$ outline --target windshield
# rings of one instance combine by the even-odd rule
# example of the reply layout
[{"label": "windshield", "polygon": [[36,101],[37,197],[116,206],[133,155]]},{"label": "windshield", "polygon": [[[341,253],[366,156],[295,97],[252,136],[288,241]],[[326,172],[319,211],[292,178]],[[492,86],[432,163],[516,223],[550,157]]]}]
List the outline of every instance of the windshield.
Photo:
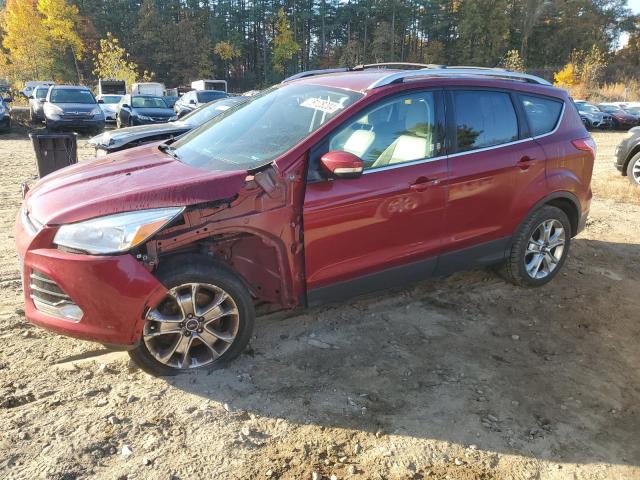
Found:
[{"label": "windshield", "polygon": [[100,98],[103,100],[104,104],[116,104],[121,100],[122,96],[120,95],[104,95]]},{"label": "windshield", "polygon": [[168,108],[166,103],[161,97],[141,96],[133,96],[131,102],[131,107],[136,108],[161,108],[165,109]]},{"label": "windshield", "polygon": [[38,87],[35,91],[35,97],[38,99],[45,99],[47,95],[48,91],[48,87]]},{"label": "windshield", "polygon": [[183,117],[182,121],[189,124],[189,125],[198,126],[217,116],[233,107],[247,101],[242,97],[237,97],[232,99],[219,100],[211,102],[191,112]]},{"label": "windshield", "polygon": [[216,99],[222,98],[227,96],[226,92],[218,91],[202,91],[196,93],[197,97],[198,103],[206,103]]},{"label": "windshield", "polygon": [[611,105],[599,105],[600,110],[601,110],[607,113],[621,112],[622,110],[620,107]]},{"label": "windshield", "polygon": [[586,104],[579,104],[581,103],[577,104],[578,110],[582,112],[593,113],[599,113],[600,111],[598,108],[592,105]]},{"label": "windshield", "polygon": [[341,89],[302,84],[287,84],[274,87],[263,94],[252,98],[246,103],[189,133],[173,144],[177,157],[183,162],[193,166],[213,170],[227,170],[250,169],[267,164],[291,148],[363,96],[359,93]]},{"label": "windshield", "polygon": [[92,93],[88,90],[64,89],[58,89],[54,88],[51,92],[50,99],[51,103],[65,103],[88,104],[95,104],[96,101]]}]

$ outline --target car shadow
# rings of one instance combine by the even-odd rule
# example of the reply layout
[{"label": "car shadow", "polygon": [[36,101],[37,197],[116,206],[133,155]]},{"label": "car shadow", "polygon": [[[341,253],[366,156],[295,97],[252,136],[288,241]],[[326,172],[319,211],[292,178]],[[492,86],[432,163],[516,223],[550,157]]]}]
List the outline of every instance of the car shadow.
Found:
[{"label": "car shadow", "polygon": [[560,462],[640,465],[640,449],[638,445],[640,388],[638,339],[640,335],[638,283],[640,245],[576,239],[564,270],[552,283],[537,289],[523,289],[505,283],[490,270],[478,270],[427,281],[408,289],[391,290],[335,305],[303,311],[281,312],[258,318],[255,336],[246,354],[225,369],[208,372],[200,371],[167,380],[177,388],[229,405],[230,409],[292,422],[436,440],[498,452]]}]

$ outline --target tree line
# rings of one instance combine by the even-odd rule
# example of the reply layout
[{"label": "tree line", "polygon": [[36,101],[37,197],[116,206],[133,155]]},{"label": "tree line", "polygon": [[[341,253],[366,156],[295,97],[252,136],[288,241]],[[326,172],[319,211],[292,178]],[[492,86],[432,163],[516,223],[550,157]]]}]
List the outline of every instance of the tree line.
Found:
[{"label": "tree line", "polygon": [[[607,55],[607,63],[617,65],[627,74],[639,74],[640,42],[636,27],[637,17],[631,13],[625,0],[162,0],[0,0],[0,75],[14,82],[51,78],[59,81],[91,84],[97,76],[117,75],[127,79],[153,79],[171,86],[184,85],[197,78],[226,78],[236,90],[264,87],[300,70],[366,63],[396,61],[437,64],[494,66],[515,64],[529,70],[559,69],[574,58],[577,52],[588,52],[595,48]],[[624,31],[632,37],[627,48],[616,52],[616,43]]]}]

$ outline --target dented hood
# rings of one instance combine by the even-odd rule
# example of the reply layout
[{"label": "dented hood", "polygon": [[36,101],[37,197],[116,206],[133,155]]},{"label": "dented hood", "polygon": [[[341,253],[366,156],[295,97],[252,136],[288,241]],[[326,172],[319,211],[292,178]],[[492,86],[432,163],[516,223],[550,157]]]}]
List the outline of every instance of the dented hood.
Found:
[{"label": "dented hood", "polygon": [[55,172],[40,180],[28,193],[25,200],[27,210],[33,218],[43,224],[54,225],[76,222],[111,214],[143,209],[176,206],[185,206],[233,197],[245,183],[246,171],[212,171],[195,168],[185,164],[160,151],[156,143],[112,154],[95,161],[81,163]]}]

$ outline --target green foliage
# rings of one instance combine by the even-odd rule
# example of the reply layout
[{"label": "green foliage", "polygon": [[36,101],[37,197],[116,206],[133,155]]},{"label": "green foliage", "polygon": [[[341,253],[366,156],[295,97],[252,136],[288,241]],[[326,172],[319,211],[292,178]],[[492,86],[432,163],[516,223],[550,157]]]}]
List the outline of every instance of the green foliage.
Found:
[{"label": "green foliage", "polygon": [[129,60],[129,55],[124,48],[120,46],[118,39],[107,33],[107,38],[100,40],[98,51],[94,51],[94,63],[95,67],[93,71],[97,78],[102,78],[116,80],[122,80],[126,82],[128,88],[137,81],[146,81],[150,80],[153,74],[145,71],[140,75],[138,72],[138,65]]},{"label": "green foliage", "polygon": [[[640,39],[625,0],[349,0],[282,1],[252,0],[238,2],[231,0],[6,0],[1,25],[0,73],[22,80],[49,77],[62,80],[91,82],[93,65],[87,52],[99,50],[98,42],[111,32],[141,70],[153,71],[157,80],[172,86],[186,84],[197,78],[221,77],[230,80],[233,89],[249,89],[279,81],[287,73],[300,70],[379,61],[406,61],[455,65],[466,64],[492,66],[509,64],[508,68],[521,69],[512,51],[517,51],[522,63],[530,69],[550,68],[557,71],[569,61],[573,51],[589,52],[594,44],[616,70],[640,77]],[[612,72],[596,67],[603,64],[601,57],[585,77],[588,83],[599,82]],[[613,54],[615,44],[623,30],[633,33],[629,47]]]},{"label": "green foliage", "polygon": [[289,26],[289,22],[283,9],[280,9],[277,14],[276,33],[273,43],[274,43],[273,52],[273,62],[274,70],[282,74],[285,70],[286,63],[290,61],[296,53],[300,50],[300,46],[295,42],[293,32]]}]

